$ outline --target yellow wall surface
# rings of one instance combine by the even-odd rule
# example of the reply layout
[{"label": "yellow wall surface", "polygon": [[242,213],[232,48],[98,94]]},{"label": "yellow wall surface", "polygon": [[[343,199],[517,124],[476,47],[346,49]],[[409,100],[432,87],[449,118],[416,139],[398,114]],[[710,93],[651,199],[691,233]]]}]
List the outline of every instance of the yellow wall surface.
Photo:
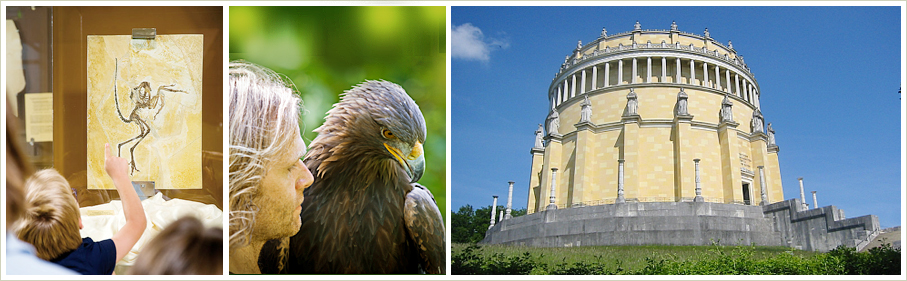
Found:
[{"label": "yellow wall surface", "polygon": [[617,140],[620,134],[620,130],[613,130],[591,135],[590,139],[595,140],[589,142],[595,154],[590,163],[594,172],[590,176],[592,183],[588,189],[584,189],[586,201],[602,199],[609,199],[613,200],[617,195],[619,150]]},{"label": "yellow wall surface", "polygon": [[621,121],[620,120],[626,104],[626,96],[629,92],[629,90],[620,90],[615,92],[610,92],[603,94],[598,94],[590,96],[590,101],[592,104],[592,123],[601,124]]},{"label": "yellow wall surface", "polygon": [[571,139],[569,140],[565,139],[562,148],[561,169],[558,171],[556,189],[556,200],[555,204],[559,205],[569,204],[570,194],[574,182],[575,158],[575,139]]},{"label": "yellow wall surface", "polygon": [[632,43],[631,36],[627,35],[628,36],[621,36],[617,38],[612,38],[606,41],[601,41],[599,44],[599,50],[603,50],[607,47],[614,49],[618,48],[619,44],[623,44],[624,47],[632,45]]},{"label": "yellow wall surface", "polygon": [[[700,164],[700,173],[701,179],[702,195],[708,201],[723,197],[721,173],[721,162],[719,145],[716,131],[696,129],[695,128],[690,131],[690,146],[686,147],[692,151],[691,157],[701,159]],[[681,159],[681,161],[687,161],[692,162],[692,159]]]},{"label": "yellow wall surface", "polygon": [[529,178],[529,193],[527,205],[527,212],[532,213],[536,212],[536,205],[539,198],[539,194],[542,187],[541,181],[539,173],[541,172],[543,161],[543,155],[533,154]]},{"label": "yellow wall surface", "polygon": [[640,177],[638,197],[640,201],[660,201],[667,202],[674,201],[674,176],[673,161],[674,159],[673,148],[671,141],[671,128],[641,128],[639,136],[640,144],[639,170],[641,177]]},{"label": "yellow wall surface", "polygon": [[[679,91],[679,89],[672,87],[668,88],[656,87],[643,87],[641,88],[634,88],[634,92],[637,93],[639,105],[638,106],[638,112],[641,117],[645,119],[673,119],[674,115],[673,111],[677,100],[676,96]],[[625,92],[629,93],[629,89]]]},{"label": "yellow wall surface", "polygon": [[578,96],[572,100],[564,103],[565,106],[558,107],[559,119],[559,124],[558,133],[564,135],[576,130],[574,124],[578,123],[580,116],[581,106],[579,105],[582,101],[582,97]]},{"label": "yellow wall surface", "polygon": [[664,34],[648,34],[644,33],[642,34],[641,34],[635,38],[637,43],[640,44],[645,44],[650,41],[653,45],[660,45],[663,40],[667,43],[671,41],[668,35]]},{"label": "yellow wall surface", "polygon": [[781,176],[779,162],[777,153],[768,153],[768,162],[766,166],[771,172],[772,184],[768,189],[769,195],[769,201],[773,203],[776,202],[783,201],[784,199],[783,189],[781,185]]}]

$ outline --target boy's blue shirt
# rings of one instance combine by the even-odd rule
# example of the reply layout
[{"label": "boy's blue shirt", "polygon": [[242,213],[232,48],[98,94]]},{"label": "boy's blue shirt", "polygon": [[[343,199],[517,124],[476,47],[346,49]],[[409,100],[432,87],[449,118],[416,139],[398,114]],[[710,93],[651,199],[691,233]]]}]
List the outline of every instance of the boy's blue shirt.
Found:
[{"label": "boy's blue shirt", "polygon": [[110,239],[94,242],[91,238],[85,237],[77,249],[71,252],[62,255],[50,261],[85,275],[112,275],[116,264],[116,247],[114,242]]}]

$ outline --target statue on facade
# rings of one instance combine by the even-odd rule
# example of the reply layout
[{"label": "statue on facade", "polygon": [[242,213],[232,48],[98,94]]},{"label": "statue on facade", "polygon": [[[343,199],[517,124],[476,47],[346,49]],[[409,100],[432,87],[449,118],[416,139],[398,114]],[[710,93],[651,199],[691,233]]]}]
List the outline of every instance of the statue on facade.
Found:
[{"label": "statue on facade", "polygon": [[671,31],[677,31],[678,29],[677,30],[677,25],[675,21],[672,21],[671,27]]},{"label": "statue on facade", "polygon": [[763,117],[760,110],[756,109],[753,114],[752,123],[751,121],[752,127],[752,132],[755,133],[760,132],[764,132],[763,123]]},{"label": "statue on facade", "polygon": [[680,91],[677,96],[677,100],[676,115],[679,116],[687,116],[689,115],[688,110],[688,95],[684,92],[684,88],[681,88]]},{"label": "statue on facade", "polygon": [[576,49],[578,50],[582,48],[582,41],[580,40],[579,39],[577,45]]},{"label": "statue on facade", "polygon": [[768,145],[771,146],[776,146],[775,139],[775,132],[772,127],[771,124],[772,123],[767,123],[767,127],[766,130],[768,137]]},{"label": "statue on facade", "polygon": [[636,21],[636,23],[634,25],[634,30],[641,30],[641,26],[639,22],[640,21]]},{"label": "statue on facade", "polygon": [[725,93],[725,96],[722,102],[720,113],[720,122],[734,122],[733,120],[733,116],[732,109],[733,103],[729,100],[729,96],[728,93]]},{"label": "statue on facade", "polygon": [[629,93],[627,96],[626,116],[631,116],[638,115],[637,111],[638,107],[637,95],[634,90],[635,89],[631,88]]},{"label": "statue on facade", "polygon": [[732,43],[732,42],[730,39],[728,43],[728,48],[730,49],[734,49]]},{"label": "statue on facade", "polygon": [[535,132],[535,141],[534,148],[543,148],[543,126],[542,124],[538,124],[538,128]]},{"label": "statue on facade", "polygon": [[556,110],[552,110],[552,112],[547,119],[548,127],[548,135],[556,135],[558,134],[559,122],[559,116]]},{"label": "statue on facade", "polygon": [[585,122],[591,122],[592,109],[591,108],[591,103],[588,97],[588,95],[584,95],[584,100],[581,104],[581,112],[580,123]]},{"label": "statue on facade", "polygon": [[705,38],[710,38],[710,34],[708,30],[708,28],[705,28],[704,34]]},{"label": "statue on facade", "polygon": [[601,36],[602,37],[606,37],[607,35],[606,27],[605,29],[603,26],[601,33],[600,37]]}]

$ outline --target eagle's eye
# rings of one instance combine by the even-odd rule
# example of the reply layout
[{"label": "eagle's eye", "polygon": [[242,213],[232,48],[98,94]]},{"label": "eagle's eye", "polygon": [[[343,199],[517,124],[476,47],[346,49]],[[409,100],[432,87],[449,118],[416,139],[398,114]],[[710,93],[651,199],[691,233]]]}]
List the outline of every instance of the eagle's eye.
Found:
[{"label": "eagle's eye", "polygon": [[387,139],[390,139],[395,138],[394,134],[389,130],[385,129],[383,129],[382,132],[383,137]]}]

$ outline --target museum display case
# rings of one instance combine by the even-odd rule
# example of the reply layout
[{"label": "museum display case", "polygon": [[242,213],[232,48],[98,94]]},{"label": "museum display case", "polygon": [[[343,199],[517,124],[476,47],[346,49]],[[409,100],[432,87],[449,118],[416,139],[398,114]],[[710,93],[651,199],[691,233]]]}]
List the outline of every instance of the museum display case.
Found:
[{"label": "museum display case", "polygon": [[[180,216],[196,215],[208,226],[223,227],[223,21],[223,7],[7,7],[8,63],[7,100],[23,131],[17,136],[36,169],[54,168],[69,182],[82,210],[82,218],[88,230],[83,229],[82,236],[109,236],[110,230],[88,228],[95,216],[114,216],[123,211],[118,194],[104,168],[106,143],[110,144],[111,152],[129,161],[130,177],[149,218],[148,229],[133,251],[138,252],[145,241]],[[134,261],[134,255],[121,260],[118,266]]]}]

